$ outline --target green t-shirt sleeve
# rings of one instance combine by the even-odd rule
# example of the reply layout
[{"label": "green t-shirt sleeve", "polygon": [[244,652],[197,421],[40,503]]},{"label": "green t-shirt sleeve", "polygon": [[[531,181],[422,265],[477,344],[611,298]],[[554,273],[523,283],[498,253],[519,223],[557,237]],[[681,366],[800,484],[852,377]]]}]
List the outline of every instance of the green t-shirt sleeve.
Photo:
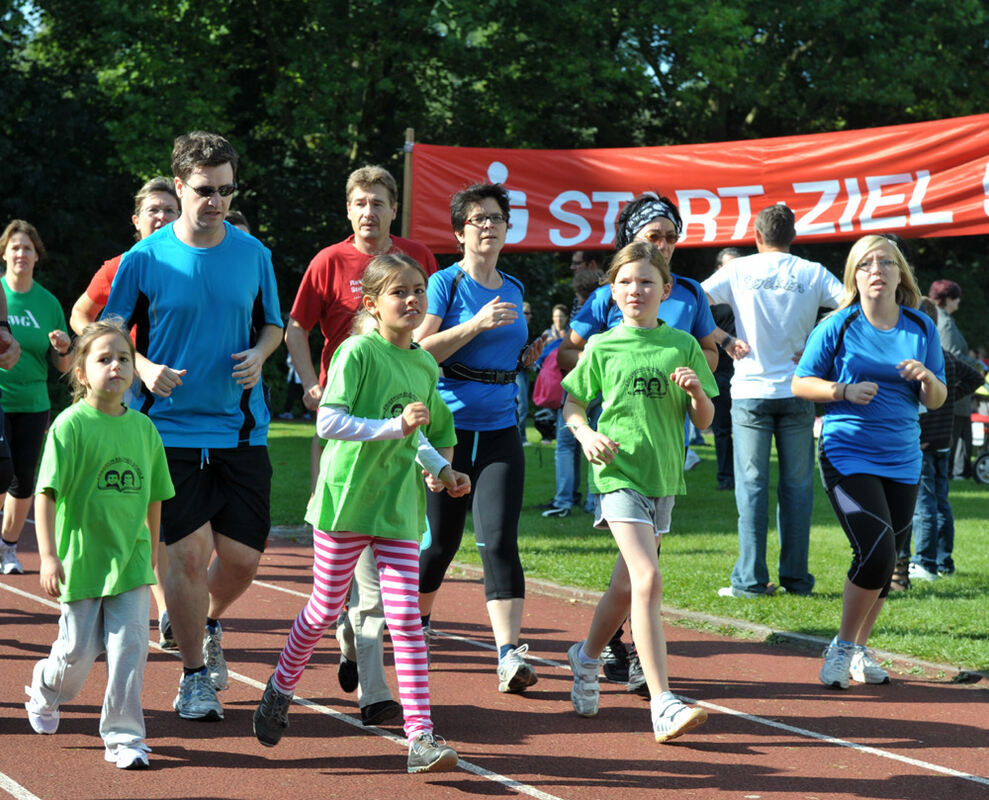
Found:
[{"label": "green t-shirt sleeve", "polygon": [[149,435],[151,441],[149,445],[152,479],[149,495],[149,503],[171,499],[175,494],[162,441],[156,429],[149,425],[151,429]]},{"label": "green t-shirt sleeve", "polygon": [[563,389],[574,397],[579,402],[586,405],[601,392],[600,379],[597,357],[593,342],[589,342],[573,370],[563,378],[562,385]]},{"label": "green t-shirt sleeve", "polygon": [[426,404],[430,414],[430,422],[425,432],[428,439],[435,448],[456,446],[457,441],[455,431],[453,416],[449,409],[434,386],[431,390],[427,399]]},{"label": "green t-shirt sleeve", "polygon": [[50,489],[55,497],[60,496],[62,475],[59,468],[61,461],[60,457],[64,451],[64,445],[60,440],[62,433],[59,426],[53,424],[46,437],[43,449],[35,491],[35,494],[43,493],[46,489]]},{"label": "green t-shirt sleeve", "polygon": [[701,383],[702,388],[707,396],[711,398],[718,396],[719,392],[716,381],[702,350],[697,340],[692,338],[690,349],[688,355],[688,366],[694,371]]}]

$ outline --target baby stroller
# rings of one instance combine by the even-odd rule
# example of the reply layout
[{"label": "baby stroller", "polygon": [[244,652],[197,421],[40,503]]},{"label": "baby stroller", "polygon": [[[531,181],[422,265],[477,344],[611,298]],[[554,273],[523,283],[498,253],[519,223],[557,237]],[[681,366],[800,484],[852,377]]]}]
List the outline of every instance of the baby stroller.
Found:
[{"label": "baby stroller", "polygon": [[975,455],[973,474],[976,481],[983,484],[989,484],[989,385],[985,383],[972,395],[972,410],[971,414],[973,454]]}]

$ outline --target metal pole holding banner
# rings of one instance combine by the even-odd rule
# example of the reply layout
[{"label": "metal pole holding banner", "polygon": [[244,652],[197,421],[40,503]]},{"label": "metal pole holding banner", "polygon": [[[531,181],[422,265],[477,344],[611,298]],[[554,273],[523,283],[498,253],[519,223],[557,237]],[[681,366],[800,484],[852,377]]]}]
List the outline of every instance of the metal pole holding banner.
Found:
[{"label": "metal pole holding banner", "polygon": [[401,233],[402,238],[409,238],[410,232],[410,224],[412,189],[412,151],[414,143],[414,128],[407,128],[405,132],[403,189],[402,198]]}]

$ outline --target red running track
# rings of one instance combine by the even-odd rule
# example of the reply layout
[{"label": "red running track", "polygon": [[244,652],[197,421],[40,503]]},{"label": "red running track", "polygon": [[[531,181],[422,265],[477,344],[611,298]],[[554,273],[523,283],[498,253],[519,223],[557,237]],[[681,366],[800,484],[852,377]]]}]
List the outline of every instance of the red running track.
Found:
[{"label": "red running track", "polygon": [[412,776],[405,773],[406,750],[400,728],[363,729],[354,695],[343,694],[336,681],[337,645],[330,632],[318,649],[298,688],[305,705],[293,704],[287,735],[275,749],[261,748],[251,732],[251,716],[292,622],[309,593],[311,558],[308,546],[274,539],[261,562],[257,580],[224,621],[224,644],[232,686],[221,694],[227,718],[218,724],[181,721],[171,708],[180,672],[177,658],[152,647],[145,678],[144,700],[152,769],[126,773],[105,762],[97,728],[106,671],[98,663],[82,695],[62,709],[61,727],[55,736],[34,735],[25,717],[23,689],[35,660],[46,654],[56,631],[57,607],[41,596],[35,552],[22,553],[27,575],[0,577],[0,656],[4,661],[0,680],[0,797],[82,800],[89,798],[219,798],[273,800],[397,798],[529,797],[564,800],[698,798],[743,800],[877,798],[915,800],[989,798],[989,744],[986,684],[959,685],[914,675],[897,675],[889,686],[857,686],[841,693],[818,683],[819,654],[793,647],[725,637],[667,625],[673,690],[705,705],[711,713],[706,725],[664,746],[652,740],[647,702],[603,682],[601,712],[595,719],[578,718],[570,706],[566,649],[586,632],[593,608],[581,601],[530,593],[523,630],[541,680],[523,695],[498,694],[493,650],[480,582],[462,575],[448,580],[439,597],[433,622],[443,636],[433,646],[430,676],[436,731],[460,751],[461,763],[454,773]]}]

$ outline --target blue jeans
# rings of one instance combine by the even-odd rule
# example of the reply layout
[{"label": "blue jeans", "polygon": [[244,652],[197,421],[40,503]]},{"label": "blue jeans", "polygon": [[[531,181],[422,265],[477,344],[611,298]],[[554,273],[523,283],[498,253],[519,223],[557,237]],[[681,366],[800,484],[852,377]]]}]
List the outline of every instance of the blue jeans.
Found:
[{"label": "blue jeans", "polygon": [[713,399],[714,409],[714,417],[712,423],[712,427],[714,435],[717,464],[717,482],[719,487],[734,487],[732,428],[730,384],[731,372],[715,372],[714,376],[719,390],[719,395]]},{"label": "blue jeans", "polygon": [[[953,514],[948,499],[950,481],[951,451],[923,452],[922,468],[918,494],[913,520],[913,531],[915,554],[912,560],[932,572],[955,567],[952,558],[954,534]],[[907,552],[900,554],[909,556],[909,542],[906,547]]]},{"label": "blue jeans", "polygon": [[577,498],[577,488],[580,476],[580,463],[583,457],[581,449],[574,436],[573,432],[564,424],[562,410],[557,410],[556,421],[555,468],[555,494],[552,501],[552,505],[557,508],[572,508]]},{"label": "blue jeans", "polygon": [[809,594],[814,586],[814,577],[808,571],[810,521],[813,501],[814,457],[813,421],[815,407],[808,401],[796,398],[754,399],[734,397],[732,406],[735,488],[738,522],[739,555],[731,575],[731,586],[754,595],[765,593],[769,578],[766,556],[768,521],[770,449],[774,438],[779,462],[779,477],[777,493],[777,525],[780,544],[779,581],[792,594]]}]

